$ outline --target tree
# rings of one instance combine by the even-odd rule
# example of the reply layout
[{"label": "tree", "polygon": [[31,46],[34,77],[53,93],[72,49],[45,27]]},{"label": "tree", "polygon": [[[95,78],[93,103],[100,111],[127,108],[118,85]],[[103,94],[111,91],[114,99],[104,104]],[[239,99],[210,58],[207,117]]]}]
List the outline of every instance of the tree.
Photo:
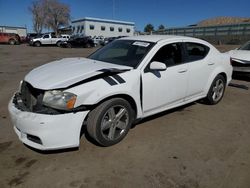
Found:
[{"label": "tree", "polygon": [[68,25],[70,18],[70,9],[68,5],[61,3],[57,0],[44,0],[45,4],[46,16],[45,25],[49,28],[53,30],[56,34],[57,36],[58,32],[58,29],[62,26]]},{"label": "tree", "polygon": [[154,31],[154,26],[151,24],[147,24],[144,28],[144,32],[146,32],[150,33],[150,32]]},{"label": "tree", "polygon": [[35,32],[40,34],[41,33],[45,23],[45,18],[44,14],[45,14],[42,1],[35,1],[31,3],[33,4],[29,7],[29,11],[32,13],[33,21],[33,28]]},{"label": "tree", "polygon": [[160,30],[164,30],[165,28],[165,26],[161,24],[160,26],[159,24],[158,31]]},{"label": "tree", "polygon": [[35,32],[40,33],[41,33],[43,28],[46,27],[53,30],[58,35],[58,31],[61,26],[62,26],[68,25],[70,18],[70,9],[68,5],[62,3],[57,0],[35,0],[29,8],[30,12],[32,13],[33,19],[33,25]]}]

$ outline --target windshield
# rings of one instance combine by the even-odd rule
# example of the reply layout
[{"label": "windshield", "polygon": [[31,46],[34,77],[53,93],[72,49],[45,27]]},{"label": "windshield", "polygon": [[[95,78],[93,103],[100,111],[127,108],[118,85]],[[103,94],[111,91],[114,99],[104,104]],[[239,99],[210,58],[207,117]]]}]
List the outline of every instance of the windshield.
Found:
[{"label": "windshield", "polygon": [[152,47],[155,43],[141,41],[131,40],[115,40],[94,53],[87,58],[89,58],[95,60],[102,61],[118,65],[122,65],[129,66],[135,68],[137,67],[144,57]]},{"label": "windshield", "polygon": [[250,50],[250,42],[248,42],[246,43],[239,48],[239,50]]}]

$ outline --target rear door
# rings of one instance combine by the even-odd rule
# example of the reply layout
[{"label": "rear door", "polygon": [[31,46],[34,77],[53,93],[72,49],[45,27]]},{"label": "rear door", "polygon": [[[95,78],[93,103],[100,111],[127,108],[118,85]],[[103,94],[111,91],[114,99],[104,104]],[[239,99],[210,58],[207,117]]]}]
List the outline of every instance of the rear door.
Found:
[{"label": "rear door", "polygon": [[59,39],[57,38],[55,34],[51,34],[51,44],[56,44],[57,43]]},{"label": "rear door", "polygon": [[186,99],[187,100],[198,97],[202,95],[204,95],[204,90],[207,84],[207,83],[209,76],[214,68],[214,63],[209,61],[208,54],[210,49],[206,45],[198,43],[192,42],[185,42],[184,44],[185,48],[185,52],[186,56],[185,61],[187,62],[188,66],[189,73],[188,74],[188,86],[187,90]]}]

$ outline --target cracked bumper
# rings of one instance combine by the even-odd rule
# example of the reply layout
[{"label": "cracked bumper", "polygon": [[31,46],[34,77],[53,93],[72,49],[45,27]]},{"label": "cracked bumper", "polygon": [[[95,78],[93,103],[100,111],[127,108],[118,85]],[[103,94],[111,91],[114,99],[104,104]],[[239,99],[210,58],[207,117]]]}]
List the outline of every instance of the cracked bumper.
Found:
[{"label": "cracked bumper", "polygon": [[27,145],[34,148],[41,150],[50,150],[67,148],[78,147],[80,140],[80,133],[83,122],[89,111],[83,111],[75,113],[70,113],[55,115],[41,114],[29,112],[22,111],[16,108],[11,99],[9,103],[8,108],[15,131],[21,141]]}]

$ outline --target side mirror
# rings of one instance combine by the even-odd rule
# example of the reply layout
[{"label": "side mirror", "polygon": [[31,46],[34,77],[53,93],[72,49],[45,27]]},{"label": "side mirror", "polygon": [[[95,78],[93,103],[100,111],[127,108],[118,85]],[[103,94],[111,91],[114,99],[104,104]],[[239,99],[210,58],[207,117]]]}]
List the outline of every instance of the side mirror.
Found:
[{"label": "side mirror", "polygon": [[150,70],[161,71],[163,71],[167,69],[167,68],[166,64],[165,64],[161,62],[154,61],[150,63]]}]

